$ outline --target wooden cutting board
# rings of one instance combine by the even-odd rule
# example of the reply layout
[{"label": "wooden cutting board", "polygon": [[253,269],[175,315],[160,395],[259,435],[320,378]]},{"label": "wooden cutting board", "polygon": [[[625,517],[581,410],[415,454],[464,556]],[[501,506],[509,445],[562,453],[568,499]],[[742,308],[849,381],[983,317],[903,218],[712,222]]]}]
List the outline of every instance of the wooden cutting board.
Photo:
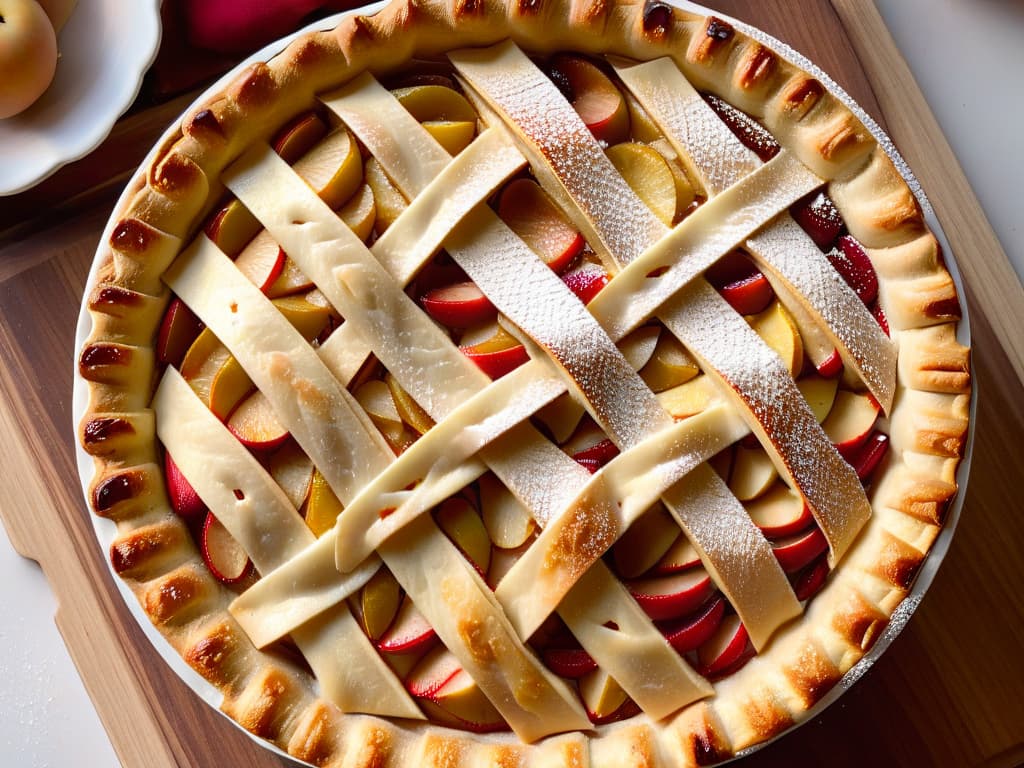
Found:
[{"label": "wooden cutting board", "polygon": [[[963,271],[973,331],[973,354],[978,402],[973,469],[959,528],[940,572],[907,628],[863,679],[822,715],[748,759],[749,766],[831,765],[1013,767],[1024,763],[1024,657],[1019,636],[1023,627],[1024,527],[1016,485],[1024,475],[1024,452],[1017,446],[1024,433],[1024,293],[874,6],[867,0],[722,0],[709,4],[775,34],[827,70],[892,135],[931,197]],[[126,609],[94,537],[76,474],[71,402],[74,329],[88,269],[107,218],[126,179],[165,126],[180,112],[188,99],[136,110],[98,150],[25,194],[0,200],[0,429],[0,511],[15,548],[40,562],[60,602],[55,619],[124,766],[154,768],[241,765],[270,768],[292,764],[262,749],[192,693],[161,660]]]}]

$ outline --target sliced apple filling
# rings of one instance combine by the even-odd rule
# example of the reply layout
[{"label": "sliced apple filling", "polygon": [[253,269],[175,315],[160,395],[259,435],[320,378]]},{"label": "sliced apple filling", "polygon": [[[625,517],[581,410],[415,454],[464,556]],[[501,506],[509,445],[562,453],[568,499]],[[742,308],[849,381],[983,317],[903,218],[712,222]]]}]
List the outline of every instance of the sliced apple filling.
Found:
[{"label": "sliced apple filling", "polygon": [[[494,103],[459,63],[456,73],[404,80],[389,93],[369,78],[325,99],[326,111],[301,113],[269,143],[309,189],[271,222],[243,166],[281,162],[246,156],[228,186],[238,192],[210,215],[204,234],[310,345],[339,386],[354,417],[385,450],[377,479],[405,469],[439,424],[457,440],[468,434],[443,423],[468,400],[494,393],[499,379],[536,388],[535,401],[495,398],[507,419],[446,477],[452,489],[425,470],[406,486],[379,492],[395,505],[378,505],[364,522],[364,499],[341,492],[293,425],[302,417],[280,412],[221,340],[177,297],[169,305],[157,345],[160,362],[177,368],[192,390],[274,482],[313,536],[293,562],[328,562],[338,529],[398,521],[376,539],[384,565],[371,548],[334,573],[331,596],[317,595],[265,639],[297,644],[322,611],[345,605],[366,639],[427,719],[477,733],[512,729],[531,738],[555,731],[501,699],[501,686],[473,679],[466,657],[479,651],[472,631],[454,643],[450,627],[431,624],[443,599],[410,583],[427,577],[387,547],[424,522],[424,549],[437,555],[437,536],[467,562],[458,590],[484,585],[472,598],[527,634],[511,644],[541,669],[560,723],[610,723],[645,711],[658,718],[708,693],[708,684],[747,664],[791,612],[756,618],[702,535],[715,521],[695,520],[678,498],[687,486],[699,502],[726,496],[767,558],[786,602],[808,601],[829,577],[833,533],[808,502],[806,478],[790,470],[754,397],[742,401],[756,422],[710,447],[663,489],[663,499],[633,512],[612,536],[591,518],[580,517],[579,562],[552,568],[580,571],[522,623],[499,585],[521,577],[577,501],[654,434],[719,408],[734,371],[703,355],[703,337],[683,334],[671,301],[685,285],[705,282],[720,312],[745,318],[746,339],[785,376],[799,405],[865,485],[885,458],[889,438],[876,426],[882,409],[874,391],[883,374],[864,373],[866,356],[835,338],[793,285],[791,266],[775,257],[758,221],[694,257],[698,264],[631,326],[608,331],[599,323],[612,298],[630,297],[628,262],[655,257],[662,236],[685,246],[720,192],[715,183],[740,169],[705,168],[676,138],[629,77],[600,61],[561,54],[541,64],[588,129],[616,184],[629,191],[647,223],[628,233],[602,226],[601,200],[581,201],[554,161],[539,162],[496,121]],[[877,317],[877,277],[862,247],[849,235],[828,196],[817,190],[797,201],[752,204],[751,217],[790,213],[857,297]],[[248,551],[204,504],[167,452],[168,488],[176,512],[189,519],[212,575],[242,595],[262,577],[275,590],[290,562],[255,570]],[[780,153],[765,127],[719,99],[705,100],[733,136],[765,162]],[[663,690],[646,694],[644,672],[613,666],[613,652],[634,636],[671,663]],[[595,341],[580,353],[563,343],[550,306],[537,311],[516,275],[561,300],[564,313],[595,329]],[[502,154],[484,183],[467,186],[444,211],[431,208],[437,188],[492,146]],[[373,123],[375,108],[405,110],[433,143],[401,144]],[[397,295],[380,298],[370,335],[347,308],[374,304],[381,275],[398,281]],[[432,365],[447,365],[458,394],[432,392],[423,372]],[[347,226],[355,240],[333,237],[316,198]],[[424,341],[418,358],[398,364],[398,338]],[[602,585],[598,607],[587,609],[590,583]],[[595,373],[593,345],[608,379],[594,386]],[[638,281],[652,283],[670,270],[658,266]],[[402,506],[429,492],[435,494],[413,512]],[[435,217],[451,218],[438,236],[428,226]],[[320,391],[303,401],[316,410]],[[781,162],[766,173],[789,173]],[[310,383],[293,374],[297,391]],[[684,475],[700,466],[700,481]]]}]

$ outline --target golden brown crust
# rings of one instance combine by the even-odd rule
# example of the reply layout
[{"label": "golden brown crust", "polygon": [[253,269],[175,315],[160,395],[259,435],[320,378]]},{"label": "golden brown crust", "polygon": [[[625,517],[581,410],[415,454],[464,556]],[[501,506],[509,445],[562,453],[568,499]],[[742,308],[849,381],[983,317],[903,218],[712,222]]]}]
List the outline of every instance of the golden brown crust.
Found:
[{"label": "golden brown crust", "polygon": [[[271,61],[245,69],[221,92],[196,105],[162,141],[146,170],[133,181],[99,261],[99,278],[86,299],[94,327],[79,357],[80,374],[89,384],[90,404],[79,428],[80,444],[97,462],[89,497],[95,512],[119,524],[110,560],[132,587],[146,612],[191,666],[225,695],[224,710],[246,728],[313,765],[588,765],[711,765],[791,727],[874,643],[910,587],[956,490],[954,473],[965,444],[970,386],[969,351],[956,340],[959,298],[916,199],[887,155],[851,111],[818,81],[720,19],[664,12],[658,3],[571,0],[397,0],[373,17],[348,16],[333,30],[301,37]],[[225,610],[232,594],[211,579],[185,530],[169,513],[155,443],[153,416],[146,408],[152,390],[154,337],[169,296],[160,278],[221,194],[220,173],[244,148],[316,103],[316,94],[339,86],[363,70],[388,71],[414,55],[430,55],[460,46],[489,44],[510,36],[530,50],[572,49],[641,58],[671,55],[693,82],[761,119],[779,141],[824,179],[852,234],[865,244],[881,280],[881,304],[900,349],[900,417],[894,420],[894,457],[873,491],[877,518],[824,592],[815,600],[807,621],[779,638],[751,665],[725,681],[714,699],[692,705],[661,724],[637,720],[600,729],[590,748],[582,735],[560,736],[526,748],[501,735],[480,740],[436,726],[399,727],[374,717],[344,715],[321,698],[310,676],[256,650]]]}]

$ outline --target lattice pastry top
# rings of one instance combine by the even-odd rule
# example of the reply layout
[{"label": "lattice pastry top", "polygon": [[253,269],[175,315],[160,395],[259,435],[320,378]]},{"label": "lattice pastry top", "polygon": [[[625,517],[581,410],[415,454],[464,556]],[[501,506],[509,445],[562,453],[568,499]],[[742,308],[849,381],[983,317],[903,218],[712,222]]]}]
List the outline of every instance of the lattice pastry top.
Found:
[{"label": "lattice pastry top", "polygon": [[941,525],[967,429],[968,351],[956,341],[957,294],[913,196],[869,132],[818,82],[724,22],[654,4],[478,3],[395,2],[373,17],[348,16],[334,31],[306,36],[189,112],[149,165],[121,210],[88,300],[94,326],[79,361],[92,398],[79,437],[98,468],[90,493],[95,511],[118,524],[111,562],[182,657],[225,694],[224,710],[246,728],[314,764],[708,764],[780,733],[800,718],[871,645],[906,592]]}]

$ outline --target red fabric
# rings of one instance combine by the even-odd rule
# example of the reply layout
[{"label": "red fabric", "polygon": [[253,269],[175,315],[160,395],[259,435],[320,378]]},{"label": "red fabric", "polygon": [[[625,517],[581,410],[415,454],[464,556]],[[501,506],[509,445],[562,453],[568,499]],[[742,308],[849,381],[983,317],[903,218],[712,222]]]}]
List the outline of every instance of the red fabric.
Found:
[{"label": "red fabric", "polygon": [[196,47],[224,53],[249,53],[297,28],[307,16],[327,4],[324,0],[181,0],[186,32],[190,43]]},{"label": "red fabric", "polygon": [[228,69],[238,61],[267,44],[296,30],[316,18],[364,4],[365,0],[164,0],[161,10],[163,29],[161,49],[150,76],[152,95],[160,99],[194,88]]}]

